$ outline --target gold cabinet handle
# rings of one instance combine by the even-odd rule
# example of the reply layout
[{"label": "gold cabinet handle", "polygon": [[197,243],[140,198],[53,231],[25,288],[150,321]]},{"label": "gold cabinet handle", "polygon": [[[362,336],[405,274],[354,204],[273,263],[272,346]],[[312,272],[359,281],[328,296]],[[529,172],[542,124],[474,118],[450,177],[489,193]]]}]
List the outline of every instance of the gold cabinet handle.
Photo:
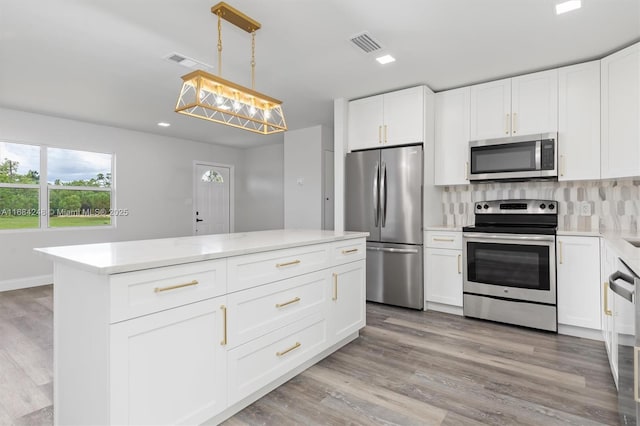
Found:
[{"label": "gold cabinet handle", "polygon": [[465,172],[464,177],[465,175],[465,180],[469,180],[469,162],[465,162]]},{"label": "gold cabinet handle", "polygon": [[458,274],[460,274],[462,273],[461,268],[461,256],[463,255],[459,254],[458,253],[457,262],[458,270]]},{"label": "gold cabinet handle", "polygon": [[280,357],[302,346],[300,342],[297,342],[292,346],[291,347],[279,352],[276,352],[276,356]]},{"label": "gold cabinet handle", "polygon": [[433,240],[433,241],[444,242],[454,242],[454,239],[450,238],[438,238],[434,237]]},{"label": "gold cabinet handle", "polygon": [[562,177],[564,176],[566,167],[565,162],[565,158],[563,154],[561,154],[560,157],[560,176]]},{"label": "gold cabinet handle", "polygon": [[383,143],[382,142],[382,125],[379,125],[379,144]]},{"label": "gold cabinet handle", "polygon": [[356,248],[352,249],[346,250],[342,250],[342,254],[349,254],[358,252],[358,249]]},{"label": "gold cabinet handle", "polygon": [[610,316],[612,316],[612,312],[608,307],[608,294],[609,282],[604,282],[603,289],[604,294],[603,295],[603,308],[605,315]]},{"label": "gold cabinet handle", "polygon": [[223,338],[220,344],[223,346],[227,345],[227,309],[225,305],[220,305],[220,310],[222,311],[223,317]]},{"label": "gold cabinet handle", "polygon": [[384,128],[384,143],[386,144],[388,140],[387,139],[387,126],[385,123]]},{"label": "gold cabinet handle", "polygon": [[180,284],[164,287],[156,287],[154,290],[155,293],[159,293],[162,292],[181,288],[198,285],[200,283],[196,280],[186,283]]},{"label": "gold cabinet handle", "polygon": [[333,273],[333,295],[332,299],[333,301],[337,301],[338,297],[338,275],[337,273]]},{"label": "gold cabinet handle", "polygon": [[505,124],[505,134],[509,135],[510,131],[509,130],[510,118],[510,114],[507,113],[506,115]]},{"label": "gold cabinet handle", "polygon": [[298,264],[302,263],[301,262],[300,260],[295,260],[293,261],[284,263],[280,263],[276,264],[276,267],[278,268],[287,267],[285,266],[290,266]]},{"label": "gold cabinet handle", "polygon": [[563,264],[563,258],[562,241],[558,241],[558,252],[559,264]]},{"label": "gold cabinet handle", "polygon": [[640,400],[638,394],[638,355],[640,351],[640,347],[634,347],[634,398],[636,402],[640,402]]},{"label": "gold cabinet handle", "polygon": [[515,111],[513,114],[512,121],[513,119],[512,126],[512,133],[514,134],[516,133],[517,125],[517,114]]},{"label": "gold cabinet handle", "polygon": [[277,308],[281,308],[295,303],[300,302],[301,299],[299,297],[295,297],[295,298],[283,303],[279,303],[275,304],[276,309]]}]

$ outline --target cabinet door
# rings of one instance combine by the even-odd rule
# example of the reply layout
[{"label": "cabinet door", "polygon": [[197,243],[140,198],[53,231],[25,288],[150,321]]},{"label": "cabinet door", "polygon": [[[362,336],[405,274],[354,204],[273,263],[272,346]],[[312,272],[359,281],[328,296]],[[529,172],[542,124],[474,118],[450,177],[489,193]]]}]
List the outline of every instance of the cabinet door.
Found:
[{"label": "cabinet door", "polygon": [[558,122],[559,180],[595,180],[600,178],[600,61],[593,61],[587,63],[566,67],[559,69],[559,113]]},{"label": "cabinet door", "polygon": [[558,128],[558,69],[550,70],[516,77],[512,79],[511,120],[511,135],[523,135],[552,132],[557,132]]},{"label": "cabinet door", "polygon": [[470,114],[470,87],[463,88],[437,93],[435,97],[435,185],[455,185],[468,184],[468,161]]},{"label": "cabinet door", "polygon": [[601,151],[602,161],[601,168],[602,178],[627,177],[640,175],[640,130],[639,124],[640,110],[640,44],[636,44],[602,59],[601,63],[602,105],[601,111],[602,127]]},{"label": "cabinet door", "polygon": [[598,237],[579,237],[563,236],[557,238],[557,287],[558,323],[561,324],[601,330],[600,299],[601,290],[600,279],[600,265],[599,242]]},{"label": "cabinet door", "polygon": [[470,139],[473,140],[504,137],[511,135],[511,79],[504,79],[487,83],[471,86],[470,93],[470,112],[471,116],[470,121]]},{"label": "cabinet door", "polygon": [[427,302],[433,302],[461,307],[463,306],[462,250],[426,248],[426,288],[425,290]]},{"label": "cabinet door", "polygon": [[334,267],[331,271],[332,275],[331,284],[331,291],[329,315],[329,340],[334,343],[338,341],[365,326],[366,319],[365,306],[365,260],[355,262]]},{"label": "cabinet door", "polygon": [[112,403],[111,424],[192,424],[201,423],[225,409],[227,385],[226,366],[226,351],[222,341],[226,326],[221,307],[225,302],[225,297],[219,297],[164,311],[111,325],[111,397]]},{"label": "cabinet door", "polygon": [[349,102],[348,113],[348,146],[349,150],[363,149],[381,146],[383,139],[383,95],[378,95]]},{"label": "cabinet door", "polygon": [[421,86],[384,94],[384,125],[382,137],[384,145],[396,145],[414,143],[419,143],[424,141],[424,88]]},{"label": "cabinet door", "polygon": [[610,251],[603,238],[601,241],[601,272],[602,294],[602,308],[600,309],[601,315],[602,332],[606,350],[610,359],[611,357],[611,349],[612,337],[613,317],[612,319],[613,311],[612,307],[613,297],[612,292],[609,288],[608,283],[608,278],[613,271],[610,259]]}]

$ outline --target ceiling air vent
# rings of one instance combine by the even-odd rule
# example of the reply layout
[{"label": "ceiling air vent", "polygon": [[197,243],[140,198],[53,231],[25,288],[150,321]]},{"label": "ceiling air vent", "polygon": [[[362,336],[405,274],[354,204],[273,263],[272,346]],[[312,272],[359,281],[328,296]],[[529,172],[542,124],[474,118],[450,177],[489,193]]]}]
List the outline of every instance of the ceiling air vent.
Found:
[{"label": "ceiling air vent", "polygon": [[362,32],[350,38],[350,41],[357,47],[365,53],[371,53],[382,49],[381,44],[373,38],[370,34],[366,32]]},{"label": "ceiling air vent", "polygon": [[211,68],[211,66],[181,54],[177,53],[172,53],[164,57],[168,60],[176,63],[182,66],[189,68]]}]

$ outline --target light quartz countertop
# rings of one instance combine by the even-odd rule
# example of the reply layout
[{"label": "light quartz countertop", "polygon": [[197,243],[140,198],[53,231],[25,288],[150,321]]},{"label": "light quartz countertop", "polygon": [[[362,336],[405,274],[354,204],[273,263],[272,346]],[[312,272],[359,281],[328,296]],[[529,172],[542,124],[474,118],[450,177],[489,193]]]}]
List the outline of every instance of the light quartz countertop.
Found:
[{"label": "light quartz countertop", "polygon": [[455,226],[437,225],[433,225],[435,226],[430,226],[424,227],[425,231],[442,231],[457,232],[461,232],[462,230],[462,226]]},{"label": "light quartz countertop", "polygon": [[215,259],[281,249],[366,237],[369,233],[361,232],[345,232],[314,230],[272,230],[264,231],[147,240],[38,248],[35,251],[50,258],[54,261],[72,264],[82,269],[103,274],[111,274]]}]

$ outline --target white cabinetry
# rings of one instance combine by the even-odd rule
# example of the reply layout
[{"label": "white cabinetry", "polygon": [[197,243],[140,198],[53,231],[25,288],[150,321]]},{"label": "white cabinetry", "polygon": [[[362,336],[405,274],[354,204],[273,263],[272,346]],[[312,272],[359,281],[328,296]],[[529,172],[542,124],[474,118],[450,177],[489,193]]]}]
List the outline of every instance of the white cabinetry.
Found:
[{"label": "white cabinetry", "polygon": [[496,138],[514,135],[521,135],[551,132],[556,132],[558,127],[558,70],[556,69],[471,86],[470,99],[471,107],[470,140]]},{"label": "white cabinetry", "polygon": [[[56,262],[54,297],[56,313],[55,324],[55,424],[199,424],[207,421],[220,422],[354,338],[365,324],[365,266],[366,244],[364,238],[351,238],[323,243],[316,239],[290,248],[268,250],[268,241],[258,239],[257,252],[171,266],[149,267],[109,274],[86,270],[64,262]],[[295,239],[295,230],[282,237]],[[130,254],[131,247],[122,250]],[[274,246],[283,245],[279,239]]]},{"label": "white cabinetry", "polygon": [[225,409],[227,405],[226,351],[223,345],[225,321],[222,307],[226,297],[218,297],[118,323],[111,326],[111,424],[199,424]]},{"label": "white cabinetry", "polygon": [[600,246],[598,237],[564,236],[557,236],[557,292],[558,324],[590,329],[601,330],[600,299],[601,290],[600,279]]},{"label": "white cabinetry", "polygon": [[425,309],[461,314],[461,308],[463,304],[463,268],[461,231],[426,231],[425,267]]},{"label": "white cabinetry", "polygon": [[390,145],[399,145],[413,143],[419,143],[424,141],[424,123],[425,119],[424,96],[424,86],[411,88],[356,100],[349,102],[348,115],[348,150],[364,149]]},{"label": "white cabinetry", "polygon": [[632,177],[640,175],[640,43],[617,52],[601,60],[601,92],[602,96],[601,121],[602,128],[601,151],[601,170],[602,178]]},{"label": "white cabinetry", "polygon": [[600,60],[566,67],[559,69],[558,162],[558,177],[559,181],[572,180],[600,179]]},{"label": "white cabinetry", "polygon": [[435,185],[455,185],[468,184],[468,164],[470,109],[470,87],[463,88],[437,93],[435,97]]}]

